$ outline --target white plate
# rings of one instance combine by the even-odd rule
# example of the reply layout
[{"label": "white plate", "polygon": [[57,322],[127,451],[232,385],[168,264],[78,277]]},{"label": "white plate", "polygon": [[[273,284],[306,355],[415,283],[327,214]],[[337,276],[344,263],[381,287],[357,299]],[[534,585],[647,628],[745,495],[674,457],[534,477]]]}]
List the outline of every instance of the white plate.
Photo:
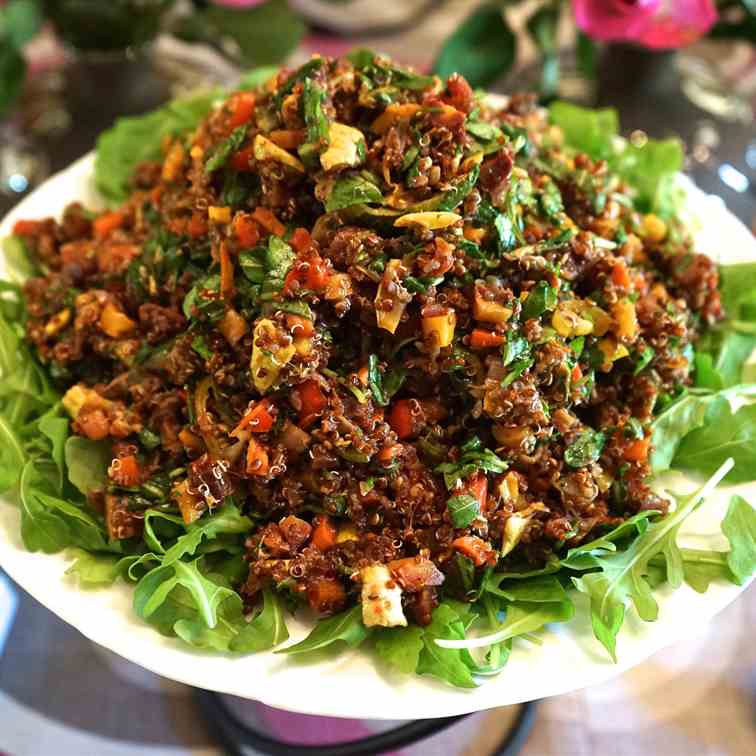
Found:
[{"label": "white plate", "polygon": [[[449,716],[564,693],[601,682],[625,671],[671,643],[696,633],[744,589],[728,583],[713,584],[703,596],[684,586],[677,591],[659,590],[660,620],[643,624],[630,609],[618,641],[619,664],[613,664],[592,634],[586,598],[575,592],[576,618],[545,633],[541,647],[516,639],[510,662],[499,676],[486,680],[477,690],[458,690],[424,677],[392,675],[375,667],[370,656],[353,650],[331,659],[308,664],[268,652],[239,658],[197,652],[161,635],[138,619],[131,609],[131,588],[124,584],[97,591],[81,591],[64,573],[69,561],[65,556],[27,553],[21,542],[18,510],[13,506],[0,500],[0,566],[31,595],[94,642],[160,675],[191,685],[261,701],[266,704],[302,713],[372,719],[403,719]],[[726,251],[727,261],[756,260],[756,242],[748,230],[716,200],[691,187],[690,209],[699,220],[699,248],[717,258]],[[96,196],[91,183],[93,160],[89,155],[45,183],[9,214],[0,226],[0,238],[10,233],[14,220],[55,215],[73,198],[95,204]],[[756,485],[744,485],[720,492],[686,522],[684,544],[695,547],[725,549],[728,545],[718,529],[730,493],[736,491],[756,501]],[[308,631],[304,623],[288,620],[291,637],[297,641]],[[679,477],[674,490],[685,489],[686,481]]]}]

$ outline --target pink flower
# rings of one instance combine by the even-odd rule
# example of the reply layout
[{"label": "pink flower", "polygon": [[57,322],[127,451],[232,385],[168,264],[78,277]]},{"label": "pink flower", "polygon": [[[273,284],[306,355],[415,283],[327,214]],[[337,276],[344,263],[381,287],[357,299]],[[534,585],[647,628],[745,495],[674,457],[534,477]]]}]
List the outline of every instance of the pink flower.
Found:
[{"label": "pink flower", "polygon": [[605,41],[624,41],[635,42],[647,47],[657,49],[677,48],[691,43],[706,33],[716,21],[717,13],[714,0],[573,0],[573,9],[578,27],[590,37]]},{"label": "pink flower", "polygon": [[216,5],[217,5],[240,9],[253,7],[262,4],[266,0],[211,0]]}]

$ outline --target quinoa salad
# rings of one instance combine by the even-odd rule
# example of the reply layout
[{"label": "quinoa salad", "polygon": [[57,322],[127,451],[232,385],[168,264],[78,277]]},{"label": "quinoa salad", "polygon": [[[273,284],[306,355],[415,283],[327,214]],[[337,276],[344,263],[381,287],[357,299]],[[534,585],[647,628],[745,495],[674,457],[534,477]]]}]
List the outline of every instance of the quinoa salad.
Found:
[{"label": "quinoa salad", "polygon": [[[317,622],[309,638],[280,650],[299,654],[361,645],[383,664],[470,688],[504,667],[514,640],[573,617],[572,591],[590,594],[595,635],[613,657],[618,629],[631,601],[643,619],[654,619],[653,588],[664,582],[745,581],[754,567],[753,509],[734,496],[723,529],[735,534],[730,551],[706,558],[675,545],[676,529],[706,493],[671,499],[652,488],[652,475],[672,467],[708,477],[751,480],[735,453],[708,449],[707,427],[739,422],[729,397],[754,393],[740,376],[731,378],[753,348],[753,332],[742,326],[754,309],[741,282],[754,266],[728,271],[697,251],[679,212],[682,151],[678,141],[630,143],[619,138],[614,114],[557,103],[546,109],[530,93],[494,98],[473,90],[461,76],[424,76],[366,50],[340,59],[314,57],[300,68],[252,73],[238,91],[201,96],[119,124],[99,141],[96,178],[111,207],[95,212],[72,199],[61,218],[19,220],[5,246],[9,262],[24,270],[24,283],[4,285],[2,431],[6,446],[0,483],[21,500],[23,539],[32,550],[77,549],[71,571],[84,583],[134,582],[134,609],[142,619],[194,646],[239,654],[276,647],[288,638],[284,616],[297,610]],[[28,375],[33,389],[18,393],[14,373]]]}]

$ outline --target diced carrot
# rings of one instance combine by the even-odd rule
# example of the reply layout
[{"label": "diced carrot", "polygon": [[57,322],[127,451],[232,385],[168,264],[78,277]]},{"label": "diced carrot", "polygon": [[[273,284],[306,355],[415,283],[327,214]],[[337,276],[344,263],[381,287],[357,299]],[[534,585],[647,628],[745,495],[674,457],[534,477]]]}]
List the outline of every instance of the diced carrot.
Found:
[{"label": "diced carrot", "polygon": [[363,365],[357,372],[357,376],[360,382],[363,386],[367,386],[369,381],[369,374],[367,365]]},{"label": "diced carrot", "polygon": [[574,382],[580,381],[583,376],[582,371],[579,364],[576,364],[573,368],[571,372],[571,380]]},{"label": "diced carrot", "polygon": [[623,288],[630,288],[632,283],[629,272],[623,260],[613,266],[611,276],[614,284]]},{"label": "diced carrot", "polygon": [[267,135],[267,138],[275,144],[285,150],[292,150],[298,148],[305,140],[305,131],[301,130],[274,130]]},{"label": "diced carrot", "polygon": [[92,440],[98,441],[107,437],[110,432],[110,425],[107,416],[103,410],[95,407],[89,407],[86,405],[81,409],[76,417],[75,426],[77,431]]},{"label": "diced carrot", "polygon": [[336,545],[337,541],[337,529],[328,515],[317,515],[314,520],[315,527],[312,534],[311,540],[311,544],[320,551],[324,552]]},{"label": "diced carrot", "polygon": [[220,271],[221,279],[220,288],[222,296],[226,301],[230,301],[233,297],[234,293],[234,268],[232,259],[225,242],[222,242],[220,248]]},{"label": "diced carrot", "polygon": [[267,231],[271,234],[280,237],[285,233],[285,227],[275,216],[269,209],[261,207],[257,207],[253,213],[253,218]]},{"label": "diced carrot", "polygon": [[151,201],[153,205],[159,205],[161,199],[163,194],[164,189],[164,185],[158,185],[151,190],[149,196]]},{"label": "diced carrot", "polygon": [[175,217],[168,220],[165,224],[169,231],[177,235],[181,236],[186,233],[188,223],[188,219],[184,217]]},{"label": "diced carrot", "polygon": [[252,144],[246,147],[233,154],[231,160],[231,164],[234,169],[239,172],[247,172],[252,170],[251,166],[254,155],[254,149]]},{"label": "diced carrot", "polygon": [[330,614],[341,609],[346,600],[346,592],[341,582],[334,578],[321,578],[315,582],[311,582],[307,588],[307,596],[310,607],[315,611],[322,614],[326,613]]},{"label": "diced carrot", "polygon": [[264,433],[270,431],[275,422],[275,406],[272,401],[267,398],[256,403],[245,415],[230,435],[234,435],[241,430],[247,429],[253,433]]},{"label": "diced carrot", "polygon": [[294,231],[290,240],[290,245],[299,255],[312,246],[312,239],[309,232],[305,229],[300,227]]},{"label": "diced carrot", "polygon": [[116,484],[129,487],[140,484],[141,474],[138,460],[133,454],[119,459],[115,460],[110,469],[110,477]]},{"label": "diced carrot", "polygon": [[397,434],[400,439],[404,439],[412,435],[414,431],[414,425],[411,407],[410,400],[402,399],[393,403],[388,420],[390,426]]},{"label": "diced carrot", "polygon": [[244,124],[248,123],[251,119],[255,111],[255,95],[251,92],[238,92],[232,96],[228,102],[228,107],[230,114],[227,123],[228,130],[231,131]]},{"label": "diced carrot", "polygon": [[463,536],[452,541],[452,547],[459,552],[471,559],[476,566],[481,566],[487,563],[492,564],[496,564],[496,552],[490,544],[476,536]]},{"label": "diced carrot", "polygon": [[189,236],[196,238],[206,235],[208,231],[208,226],[206,218],[201,212],[194,212],[187,224],[186,230]]},{"label": "diced carrot", "polygon": [[242,247],[247,248],[253,247],[259,242],[260,236],[260,230],[258,224],[248,213],[237,213],[234,218],[232,227],[237,240]]},{"label": "diced carrot", "polygon": [[625,459],[632,462],[642,462],[646,460],[648,456],[651,441],[651,437],[649,436],[642,439],[635,440],[625,447],[624,454]]},{"label": "diced carrot", "polygon": [[497,347],[504,343],[505,336],[482,329],[474,329],[471,334],[470,339],[470,346],[474,349],[481,349]]},{"label": "diced carrot", "polygon": [[474,475],[466,482],[465,487],[467,493],[475,498],[478,502],[481,510],[484,510],[486,506],[488,487],[488,483],[486,474],[479,472]]},{"label": "diced carrot", "polygon": [[103,239],[110,235],[115,230],[121,227],[125,220],[125,214],[118,211],[113,211],[102,214],[93,221],[94,236],[98,239]]},{"label": "diced carrot", "polygon": [[13,227],[13,234],[19,236],[32,236],[37,234],[42,224],[40,221],[30,220],[18,220]]},{"label": "diced carrot", "polygon": [[247,474],[259,476],[264,476],[268,474],[269,470],[269,458],[267,448],[261,443],[257,441],[252,437],[249,442],[246,459],[246,470]]},{"label": "diced carrot", "polygon": [[317,381],[310,379],[300,384],[294,389],[300,405],[300,424],[305,427],[311,423],[325,408],[327,404],[327,400],[320,386]]},{"label": "diced carrot", "polygon": [[389,465],[402,451],[403,447],[401,444],[395,444],[385,447],[376,455],[379,462],[385,465]]},{"label": "diced carrot", "polygon": [[464,238],[477,244],[481,242],[486,235],[488,229],[484,228],[478,228],[468,224],[464,226],[463,233]]},{"label": "diced carrot", "polygon": [[314,324],[310,319],[290,313],[286,313],[286,320],[287,326],[295,338],[303,337],[307,338],[313,336],[315,332]]}]

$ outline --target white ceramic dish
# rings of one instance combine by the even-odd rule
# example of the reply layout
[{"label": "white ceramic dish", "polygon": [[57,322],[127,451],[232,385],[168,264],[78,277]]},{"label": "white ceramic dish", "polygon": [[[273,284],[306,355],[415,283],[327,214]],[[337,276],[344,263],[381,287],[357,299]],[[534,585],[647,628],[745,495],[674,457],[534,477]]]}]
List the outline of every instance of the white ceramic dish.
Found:
[{"label": "white ceramic dish", "polygon": [[[161,635],[138,619],[131,609],[131,587],[121,583],[111,589],[84,591],[64,574],[69,562],[65,555],[30,554],[22,547],[18,509],[0,500],[0,566],[31,595],[94,642],[162,676],[191,685],[261,701],[269,705],[309,714],[378,719],[404,719],[448,716],[555,695],[599,683],[617,675],[678,640],[696,633],[744,589],[728,583],[713,584],[703,596],[684,586],[674,592],[664,588],[659,591],[660,619],[652,624],[639,621],[631,609],[618,641],[619,663],[613,664],[592,634],[586,598],[575,592],[576,618],[545,633],[541,647],[517,640],[509,664],[499,676],[486,680],[476,691],[454,689],[424,677],[391,675],[375,666],[370,656],[355,650],[318,663],[305,663],[268,652],[242,657],[195,652]],[[690,185],[689,211],[698,229],[698,248],[719,260],[726,254],[727,262],[756,260],[756,239],[716,198],[708,197]],[[53,177],[22,202],[0,223],[0,237],[9,234],[16,219],[57,215],[73,198],[95,205],[97,200],[92,184],[93,158],[89,155]],[[693,547],[726,549],[727,543],[718,529],[731,491],[756,499],[756,485],[740,485],[719,493],[687,521],[682,542]],[[292,640],[299,640],[308,631],[305,623],[288,620]],[[692,484],[681,477],[674,478],[674,490],[692,489]]]}]

